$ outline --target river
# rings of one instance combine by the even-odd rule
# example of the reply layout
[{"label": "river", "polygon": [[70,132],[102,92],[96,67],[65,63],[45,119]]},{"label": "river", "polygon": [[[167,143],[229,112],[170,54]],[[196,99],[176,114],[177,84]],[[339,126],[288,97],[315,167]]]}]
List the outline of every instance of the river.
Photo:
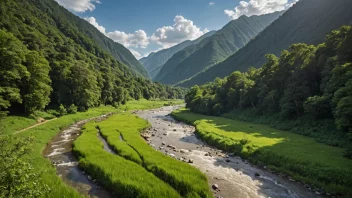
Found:
[{"label": "river", "polygon": [[153,127],[146,131],[150,133],[150,139],[149,144],[157,150],[166,154],[187,162],[190,160],[193,161],[192,165],[198,168],[207,175],[210,189],[215,184],[219,187],[219,191],[213,190],[215,197],[231,198],[278,197],[296,198],[303,197],[320,197],[320,196],[294,181],[271,173],[265,170],[257,168],[241,158],[234,156],[230,157],[218,150],[207,145],[197,138],[194,133],[195,129],[194,127],[175,120],[169,115],[172,111],[178,108],[178,106],[173,106],[169,107],[165,107],[153,110],[145,110],[135,112],[138,116],[149,121]]},{"label": "river", "polygon": [[[213,190],[214,197],[232,198],[281,197],[293,198],[308,197],[321,197],[303,186],[286,178],[273,174],[265,170],[257,168],[241,158],[234,156],[229,157],[221,151],[207,145],[194,135],[195,127],[174,120],[169,114],[181,106],[169,106],[157,109],[136,111],[134,113],[140,117],[147,120],[151,123],[152,127],[146,131],[150,136],[149,144],[157,150],[187,163],[192,160],[190,164],[200,169],[208,178],[210,189],[214,185],[218,186],[218,190]],[[57,174],[62,178],[64,182],[75,188],[78,192],[95,197],[106,198],[114,197],[109,192],[94,182],[94,178],[90,178],[86,173],[78,168],[78,162],[72,151],[72,146],[75,139],[79,136],[81,128],[85,123],[91,120],[103,120],[108,116],[100,116],[100,117],[88,119],[74,124],[63,130],[49,142],[43,153],[43,155],[51,160],[57,171]],[[104,149],[108,152],[114,153],[103,138],[99,135],[97,130],[97,136],[104,144]]]}]

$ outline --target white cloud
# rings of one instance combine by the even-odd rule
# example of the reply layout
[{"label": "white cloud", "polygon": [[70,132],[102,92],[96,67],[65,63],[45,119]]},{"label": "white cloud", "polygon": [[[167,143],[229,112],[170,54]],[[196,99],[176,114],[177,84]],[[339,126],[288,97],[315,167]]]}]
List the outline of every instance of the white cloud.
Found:
[{"label": "white cloud", "polygon": [[148,55],[152,52],[157,52],[155,51],[151,51],[142,55],[139,49],[141,48],[146,49],[151,43],[159,45],[161,47],[156,51],[174,46],[175,45],[186,40],[193,40],[198,38],[209,31],[206,29],[202,30],[193,23],[193,21],[186,19],[182,16],[176,16],[174,20],[174,26],[165,26],[161,28],[158,28],[152,36],[148,37],[147,33],[143,30],[138,30],[133,33],[124,33],[126,32],[116,30],[111,32],[106,31],[105,27],[99,25],[94,17],[89,17],[83,18],[95,27],[101,32],[116,42],[120,43],[129,49],[137,59],[141,58]]},{"label": "white cloud", "polygon": [[116,31],[106,33],[107,36],[116,42],[123,44],[126,47],[145,48],[149,45],[149,39],[146,32],[143,30],[138,30],[131,34],[132,33],[127,33],[119,31],[116,30]]},{"label": "white cloud", "polygon": [[209,6],[212,6],[216,4],[213,2],[209,2]]},{"label": "white cloud", "polygon": [[193,23],[193,21],[187,19],[182,16],[179,15],[175,17],[173,26],[165,26],[161,28],[158,28],[155,33],[151,36],[151,40],[164,47],[170,47],[183,41],[188,40],[193,40],[201,36],[207,32],[209,31],[206,29],[202,30]]},{"label": "white cloud", "polygon": [[232,19],[236,19],[243,15],[249,16],[256,15],[261,15],[271,13],[278,11],[281,11],[287,9],[299,0],[250,0],[248,1],[240,1],[238,6],[237,6],[232,10],[224,10],[224,13],[227,15]]},{"label": "white cloud", "polygon": [[71,10],[75,12],[80,12],[80,13],[88,11],[92,11],[96,8],[95,4],[99,4],[101,3],[100,0],[54,0],[56,1],[61,5],[66,8],[66,9]]},{"label": "white cloud", "polygon": [[99,25],[94,17],[85,17],[84,19],[94,26],[95,27],[101,32],[105,34],[105,29],[104,27]]},{"label": "white cloud", "polygon": [[143,57],[140,53],[133,49],[129,49],[131,53],[135,56],[137,60],[141,59]]}]

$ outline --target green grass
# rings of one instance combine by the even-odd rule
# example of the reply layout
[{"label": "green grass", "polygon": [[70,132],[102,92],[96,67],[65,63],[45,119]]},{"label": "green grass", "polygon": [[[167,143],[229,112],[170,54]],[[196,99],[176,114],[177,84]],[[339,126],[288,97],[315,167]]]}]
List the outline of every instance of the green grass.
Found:
[{"label": "green grass", "polygon": [[42,153],[47,143],[62,129],[78,121],[97,116],[110,112],[116,111],[116,109],[112,107],[107,106],[103,106],[98,108],[93,108],[86,112],[82,112],[80,113],[63,116],[57,119],[34,128],[30,129],[19,134],[24,137],[27,136],[34,136],[34,141],[31,146],[32,150],[30,154],[26,159],[32,164],[33,168],[37,170],[42,172],[42,181],[52,190],[42,197],[54,197],[52,198],[61,197],[65,197],[69,198],[74,197],[83,197],[76,190],[69,186],[64,183],[61,178],[57,176],[55,167],[52,166],[50,161],[42,156]]},{"label": "green grass", "polygon": [[173,116],[177,119],[182,120],[195,125],[197,134],[205,141],[212,145],[224,150],[235,153],[250,160],[254,163],[267,166],[274,170],[282,172],[291,176],[297,180],[312,184],[317,187],[322,187],[327,191],[342,194],[346,196],[352,196],[352,191],[350,187],[352,184],[352,160],[343,157],[344,149],[318,143],[312,138],[285,131],[274,129],[264,125],[256,124],[229,119],[221,117],[215,117],[192,113],[184,109],[173,112]]},{"label": "green grass", "polygon": [[119,155],[125,158],[126,159],[133,161],[141,165],[142,165],[143,162],[138,153],[123,140],[120,139],[120,135],[122,137],[120,133],[114,126],[115,123],[107,122],[102,122],[98,124],[97,124],[101,134],[107,142],[112,149]]},{"label": "green grass", "polygon": [[[188,164],[175,160],[168,156],[156,151],[145,142],[140,135],[140,131],[150,126],[148,122],[129,113],[120,114],[114,115],[109,119],[98,124],[102,132],[107,131],[111,132],[103,134],[108,138],[110,146],[114,147],[116,144],[111,144],[112,140],[120,144],[121,140],[118,138],[121,133],[124,141],[139,154],[140,158],[135,155],[131,158],[141,159],[143,167],[147,170],[151,172],[156,176],[166,182],[174,188],[184,197],[212,197],[212,194],[209,189],[206,176],[197,169]],[[131,151],[129,148],[125,150],[126,153],[130,153]],[[119,148],[122,149],[127,148],[124,146]]]},{"label": "green grass", "polygon": [[[57,176],[55,167],[52,166],[50,161],[42,156],[42,153],[47,143],[62,129],[78,121],[101,115],[110,112],[119,112],[123,111],[122,106],[117,109],[110,106],[102,106],[97,108],[92,108],[85,112],[81,112],[74,114],[62,116],[57,119],[52,121],[28,130],[18,134],[16,134],[24,137],[29,136],[34,136],[35,141],[31,144],[32,151],[26,160],[32,164],[34,169],[42,172],[43,183],[47,184],[51,191],[43,197],[53,198],[60,197],[60,198],[82,197],[77,191],[63,182],[62,179]],[[34,119],[16,116],[8,116],[3,120],[4,126],[3,131],[7,134],[11,134],[22,129],[37,124]],[[128,107],[129,110],[136,109],[147,109],[160,107],[170,102],[168,101],[149,101],[141,100],[139,105],[137,101],[129,101],[124,107]],[[173,103],[183,103],[183,100],[174,100]]]},{"label": "green grass", "polygon": [[[96,137],[97,131],[96,127],[99,123],[92,122],[85,125],[82,135],[74,142],[74,151],[79,157],[80,166],[101,184],[106,188],[113,192],[114,196],[130,198],[139,197],[151,198],[158,197],[180,197],[180,195],[171,187],[146,170],[138,164],[131,161],[127,160],[120,156],[111,154],[104,150],[102,142]],[[120,141],[118,138],[116,141]],[[113,142],[110,138],[111,142]]]},{"label": "green grass", "polygon": [[[92,108],[85,112],[81,112],[74,114],[62,116],[57,119],[52,121],[28,130],[18,134],[16,134],[24,137],[29,136],[34,136],[35,141],[31,144],[32,151],[26,159],[28,161],[32,164],[34,169],[42,172],[43,183],[47,184],[51,191],[42,197],[54,198],[58,197],[69,198],[83,197],[75,189],[65,184],[60,177],[57,176],[55,167],[52,166],[50,161],[42,156],[42,153],[47,143],[62,129],[78,121],[101,115],[110,112],[120,112],[122,111],[121,107],[117,109],[110,106],[103,106],[96,108]],[[9,116],[4,119],[3,131],[7,134],[11,134],[22,129],[37,124],[34,119],[16,116]],[[129,110],[136,109],[147,109],[160,107],[169,102],[170,101],[149,101],[141,100],[142,104],[137,105],[139,101],[131,101],[126,104]],[[183,100],[176,100],[172,103],[183,103]]]},{"label": "green grass", "polygon": [[140,99],[142,100],[138,100],[128,101],[126,105],[123,105],[119,106],[119,109],[124,110],[137,110],[150,109],[157,108],[168,105],[174,105],[183,104],[184,102],[184,100],[150,100]]},{"label": "green grass", "polygon": [[3,126],[3,130],[2,130],[4,134],[9,134],[13,133],[17,131],[33,125],[37,124],[36,120],[30,118],[18,116],[7,116],[9,117],[5,117],[2,122]]}]

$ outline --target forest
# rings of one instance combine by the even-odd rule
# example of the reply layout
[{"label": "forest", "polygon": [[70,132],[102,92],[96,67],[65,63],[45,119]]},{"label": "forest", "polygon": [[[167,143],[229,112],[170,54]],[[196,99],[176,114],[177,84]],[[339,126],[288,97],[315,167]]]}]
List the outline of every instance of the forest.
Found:
[{"label": "forest", "polygon": [[[127,100],[144,98],[149,99],[167,99],[182,98],[184,94],[184,89],[167,86],[155,83],[143,76],[136,73],[122,62],[116,59],[107,51],[101,47],[90,37],[78,29],[78,25],[73,23],[70,19],[73,15],[63,8],[52,1],[43,1],[5,0],[0,2],[0,85],[0,112],[20,113],[31,114],[48,108],[57,110],[61,105],[65,108],[77,109],[83,111],[101,104],[117,106],[121,104],[125,104]],[[84,25],[88,23],[84,20],[78,19]],[[53,9],[54,4],[61,9]]]},{"label": "forest", "polygon": [[334,30],[326,36],[325,42],[315,46],[301,43],[291,45],[288,50],[283,50],[279,57],[272,54],[266,55],[266,63],[259,69],[251,68],[246,72],[236,71],[223,79],[217,78],[212,82],[201,86],[195,85],[190,89],[185,98],[187,106],[191,111],[208,115],[222,116],[271,125],[283,129],[313,137],[318,141],[326,144],[345,148],[345,157],[352,158],[352,53],[351,49],[352,41],[352,26],[343,26],[338,30]]}]

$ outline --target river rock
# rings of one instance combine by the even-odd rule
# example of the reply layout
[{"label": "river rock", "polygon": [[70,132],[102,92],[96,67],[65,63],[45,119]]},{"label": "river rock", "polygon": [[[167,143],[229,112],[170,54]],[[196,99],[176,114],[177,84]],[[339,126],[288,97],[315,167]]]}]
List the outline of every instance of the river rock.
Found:
[{"label": "river rock", "polygon": [[194,160],[190,159],[189,158],[188,163],[193,163],[193,161]]},{"label": "river rock", "polygon": [[213,184],[212,187],[214,190],[218,190],[219,188],[220,187],[216,184]]},{"label": "river rock", "polygon": [[162,142],[162,145],[166,145],[166,143],[164,142]]},{"label": "river rock", "polygon": [[187,151],[183,149],[180,149],[180,153],[187,153]]},{"label": "river rock", "polygon": [[92,177],[88,175],[87,177],[90,182],[92,179]]},{"label": "river rock", "polygon": [[230,162],[232,162],[228,159],[224,160],[229,163]]},{"label": "river rock", "polygon": [[260,174],[256,172],[255,175],[257,177],[261,176],[260,175]]}]

